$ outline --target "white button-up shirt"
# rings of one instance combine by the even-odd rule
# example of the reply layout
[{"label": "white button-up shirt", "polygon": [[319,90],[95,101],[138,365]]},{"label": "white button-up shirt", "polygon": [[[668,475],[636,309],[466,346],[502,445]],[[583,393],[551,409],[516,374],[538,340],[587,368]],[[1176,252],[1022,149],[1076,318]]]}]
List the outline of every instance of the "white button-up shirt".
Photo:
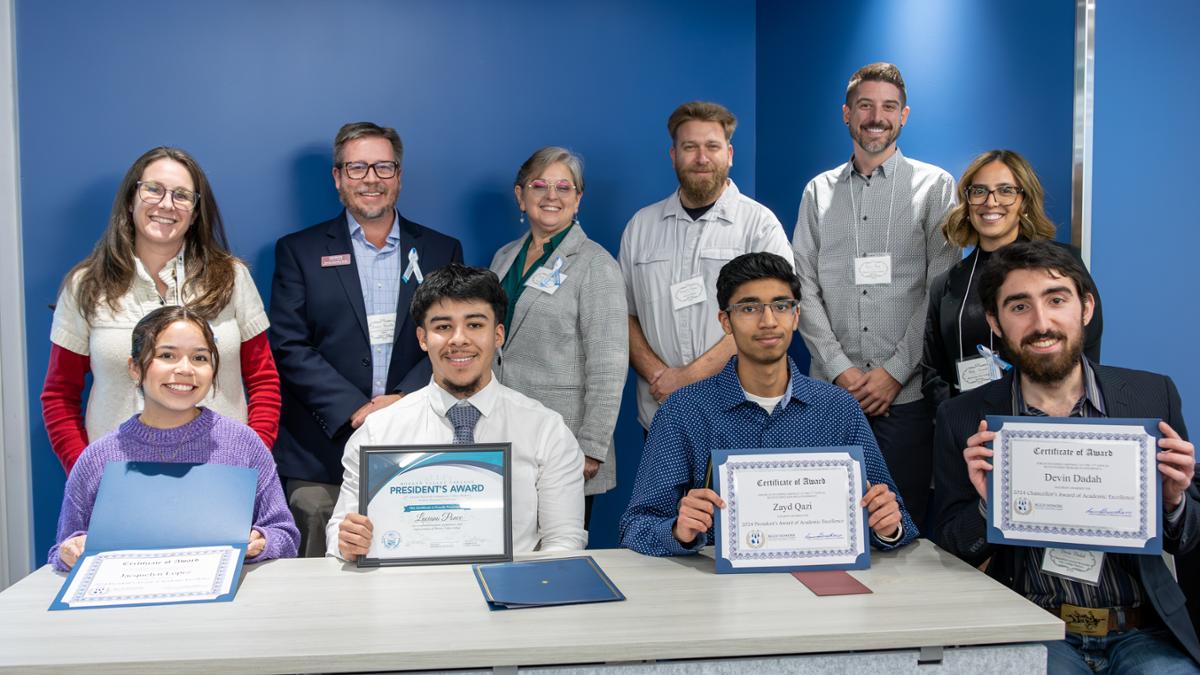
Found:
[{"label": "white button-up shirt", "polygon": [[[625,281],[629,314],[637,317],[649,346],[668,367],[685,367],[714,346],[724,335],[718,317],[716,282],[719,271],[728,261],[741,254],[762,251],[776,253],[792,264],[792,250],[781,223],[769,209],[739,192],[731,179],[722,194],[710,210],[695,221],[685,211],[677,191],[665,199],[638,211],[628,223],[621,241],[619,261]],[[704,301],[677,310],[672,309],[670,285],[696,277],[703,276],[706,293]],[[637,383],[639,422],[648,429],[658,406],[650,392],[649,383],[639,376]]]},{"label": "white button-up shirt", "polygon": [[[583,456],[578,443],[564,423],[561,416],[533,400],[502,385],[495,378],[467,400],[482,413],[473,431],[476,443],[511,442],[513,548],[516,553],[540,550],[577,550],[585,548],[583,481]],[[452,444],[455,430],[445,412],[460,401],[433,382],[370,416],[348,441],[343,455],[344,476],[336,506],[326,530],[328,556],[340,557],[337,528],[349,512],[358,512],[359,462],[360,447],[373,445]]]}]

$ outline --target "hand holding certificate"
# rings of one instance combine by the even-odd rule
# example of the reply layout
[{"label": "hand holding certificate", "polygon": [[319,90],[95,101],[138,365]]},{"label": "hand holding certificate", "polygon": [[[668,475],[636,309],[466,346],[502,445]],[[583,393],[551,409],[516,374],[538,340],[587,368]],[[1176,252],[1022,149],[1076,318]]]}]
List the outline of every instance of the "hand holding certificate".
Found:
[{"label": "hand holding certificate", "polygon": [[[861,447],[849,446],[829,448],[728,450],[713,450],[714,486],[725,504],[716,517],[717,572],[789,571],[811,569],[860,569],[869,567],[870,557],[867,548],[868,512],[862,501],[866,485]],[[891,503],[898,523],[899,510],[885,485],[869,496],[881,523],[891,517]]]},{"label": "hand holding certificate", "polygon": [[[988,542],[1019,545],[1147,554],[1162,552],[1162,477],[1167,474],[1157,468],[1158,421],[1103,418],[988,417],[986,434],[992,437],[992,470],[987,472]],[[983,453],[968,447],[968,463],[986,461]],[[984,472],[977,465],[972,477]]]}]

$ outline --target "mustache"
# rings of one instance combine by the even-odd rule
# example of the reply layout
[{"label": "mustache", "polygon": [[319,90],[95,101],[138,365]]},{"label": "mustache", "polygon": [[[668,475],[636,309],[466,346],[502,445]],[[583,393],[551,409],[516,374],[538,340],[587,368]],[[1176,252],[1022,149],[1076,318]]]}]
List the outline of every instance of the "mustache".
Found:
[{"label": "mustache", "polygon": [[1055,331],[1045,331],[1031,334],[1022,339],[1021,344],[1023,346],[1032,344],[1034,342],[1045,339],[1055,339],[1063,342],[1067,342],[1067,337],[1062,333]]}]

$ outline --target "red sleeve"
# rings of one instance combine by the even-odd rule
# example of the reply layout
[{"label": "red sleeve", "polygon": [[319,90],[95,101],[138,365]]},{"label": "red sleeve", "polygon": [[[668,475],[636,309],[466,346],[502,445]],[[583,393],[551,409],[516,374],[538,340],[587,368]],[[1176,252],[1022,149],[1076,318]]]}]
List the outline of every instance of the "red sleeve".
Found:
[{"label": "red sleeve", "polygon": [[81,398],[86,376],[90,369],[90,357],[66,349],[53,343],[41,397],[43,418],[49,439],[53,449],[67,473],[89,443],[83,417]]},{"label": "red sleeve", "polygon": [[281,397],[279,375],[270,348],[266,332],[266,330],[243,342],[240,347],[240,359],[242,375],[247,394],[247,404],[248,410],[247,425],[259,435],[268,449],[272,449],[277,434],[281,407]]}]

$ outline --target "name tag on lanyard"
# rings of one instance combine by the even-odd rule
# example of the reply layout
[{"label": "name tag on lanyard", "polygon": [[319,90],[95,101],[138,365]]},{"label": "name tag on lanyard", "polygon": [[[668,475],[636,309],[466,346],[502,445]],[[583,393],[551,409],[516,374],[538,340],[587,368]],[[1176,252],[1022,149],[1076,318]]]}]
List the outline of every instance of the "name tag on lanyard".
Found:
[{"label": "name tag on lanyard", "polygon": [[887,285],[892,283],[892,261],[889,253],[860,256],[854,259],[855,285]]}]

